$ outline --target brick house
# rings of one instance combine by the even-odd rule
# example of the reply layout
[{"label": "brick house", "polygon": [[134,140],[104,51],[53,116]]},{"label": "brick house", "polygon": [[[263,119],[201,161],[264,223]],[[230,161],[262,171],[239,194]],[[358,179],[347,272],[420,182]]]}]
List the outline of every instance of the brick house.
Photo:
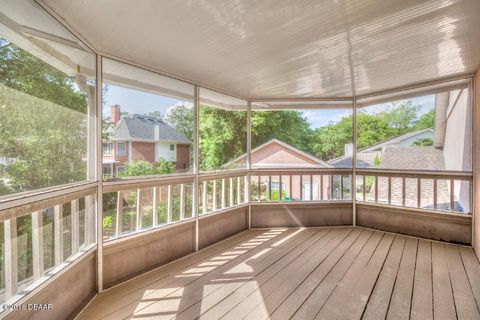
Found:
[{"label": "brick house", "polygon": [[181,172],[188,171],[190,164],[190,151],[191,141],[183,135],[178,132],[163,120],[145,115],[133,114],[122,117],[119,104],[111,106],[111,115],[109,120],[112,125],[109,141],[104,143],[103,148],[103,174],[116,175],[124,169],[126,163],[137,160],[143,160],[153,163],[162,159],[176,163],[176,172]]}]

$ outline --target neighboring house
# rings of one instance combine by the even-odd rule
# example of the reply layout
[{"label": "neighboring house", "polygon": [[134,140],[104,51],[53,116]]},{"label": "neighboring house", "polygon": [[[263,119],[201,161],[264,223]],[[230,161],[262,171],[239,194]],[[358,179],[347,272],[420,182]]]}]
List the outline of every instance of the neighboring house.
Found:
[{"label": "neighboring house", "polygon": [[[438,170],[459,171],[471,171],[471,108],[468,103],[468,91],[462,89],[449,92],[437,94],[435,98],[435,118],[434,129],[427,129],[415,131],[392,138],[361,149],[357,153],[357,168],[371,168],[401,170],[409,170],[432,171]],[[464,181],[454,181],[455,210],[467,212],[470,210],[469,196],[470,188],[469,183]],[[421,208],[433,208],[433,179],[422,179],[421,186]],[[441,209],[450,209],[450,184],[443,180],[438,180],[437,206]],[[406,205],[417,207],[417,199],[416,180],[406,179]],[[350,167],[352,163],[353,147],[347,143],[344,156],[328,162],[335,167]],[[401,203],[402,183],[400,178],[392,178],[391,192],[392,196],[392,203]],[[384,203],[388,202],[388,187],[387,178],[378,178],[378,201]],[[433,140],[433,146],[413,146],[414,141],[427,138]],[[372,185],[370,192],[366,195],[367,201],[374,201],[375,197],[374,192],[376,186]]]},{"label": "neighboring house", "polygon": [[156,118],[143,115],[133,114],[121,117],[120,105],[115,105],[111,107],[111,113],[110,122],[112,125],[109,141],[103,144],[103,173],[115,175],[123,170],[126,163],[137,160],[142,160],[154,163],[162,159],[176,163],[177,172],[187,171],[190,165],[190,150],[191,141],[177,131],[163,120]]},{"label": "neighboring house", "polygon": [[[357,153],[357,168],[375,168],[375,158],[381,161],[383,152],[388,148],[405,147],[411,147],[415,141],[428,138],[434,140],[434,130],[429,128],[412,132],[411,132],[388,139],[367,147],[360,149]],[[352,143],[345,145],[345,151],[344,156],[330,160],[329,163],[335,167],[352,167],[353,149]]]},{"label": "neighboring house", "polygon": [[[273,139],[251,150],[251,159],[252,169],[285,168],[328,168],[333,167],[329,164],[278,139]],[[320,176],[315,176],[311,183],[308,178],[302,181],[303,200],[318,200],[320,197]],[[300,180],[299,176],[292,177],[292,195],[289,195],[293,200],[300,199]],[[224,167],[229,168],[244,167],[246,162],[246,154],[243,154],[225,165]],[[328,198],[330,187],[330,180],[325,175],[323,183],[324,200]],[[272,191],[279,191],[280,187],[279,177],[272,175],[272,181],[271,185]],[[290,188],[290,180],[285,177],[282,181],[282,190],[287,193]],[[261,187],[263,191],[268,189],[268,178],[262,177]],[[313,199],[310,199],[310,190],[312,187]]]}]

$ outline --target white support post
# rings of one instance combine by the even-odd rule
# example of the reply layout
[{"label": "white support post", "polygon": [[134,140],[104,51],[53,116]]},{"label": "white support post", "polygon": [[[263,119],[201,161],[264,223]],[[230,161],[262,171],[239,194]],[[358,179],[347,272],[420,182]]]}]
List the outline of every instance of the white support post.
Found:
[{"label": "white support post", "polygon": [[[251,216],[252,212],[251,199],[251,171],[252,167],[251,160],[251,149],[252,145],[251,140],[252,142],[251,135],[251,114],[252,112],[251,107],[251,103],[249,100],[247,103],[247,175],[245,178],[245,182],[244,186],[245,190],[245,202],[248,203],[248,228],[251,229]],[[258,200],[260,203],[260,185],[258,185]]]},{"label": "white support post", "polygon": [[137,189],[136,202],[136,230],[137,232],[142,230],[142,222],[143,220],[141,206],[140,202],[141,198],[141,189]]},{"label": "white support post", "polygon": [[158,187],[153,187],[152,194],[152,212],[153,216],[152,218],[153,224],[152,222],[153,226],[154,227],[158,225],[158,202],[157,204],[159,191]]},{"label": "white support post", "polygon": [[356,98],[353,99],[352,128],[352,140],[353,138],[352,145],[353,150],[352,157],[352,184],[351,182],[352,189],[351,193],[352,197],[352,215],[353,213],[352,221],[352,225],[355,227],[357,223],[356,220],[356,204],[357,182],[356,166],[357,152],[357,132],[356,134],[357,128],[357,113]]},{"label": "white support post", "polygon": [[5,254],[4,258],[5,270],[5,301],[12,297],[16,294],[17,290],[17,283],[18,267],[17,258],[18,254],[17,247],[17,222],[16,217],[8,220],[4,221],[4,238]]},{"label": "white support post", "polygon": [[212,211],[216,211],[217,209],[217,180],[213,180],[213,186],[212,203]]},{"label": "white support post", "polygon": [[[103,100],[102,56],[96,54],[96,78],[95,82],[96,92],[96,132],[95,136],[96,144],[95,152],[96,162],[96,180],[99,184],[96,191],[95,198],[91,197],[86,197],[86,207],[92,207],[92,222],[96,220],[96,224],[92,223],[90,224],[96,231],[97,253],[97,280],[97,293],[103,293],[103,174],[103,149],[102,151],[103,143],[103,120],[103,112],[102,114]],[[91,243],[95,243],[95,237],[93,231],[91,234]],[[91,206],[87,206],[87,198],[91,198]]]},{"label": "white support post", "polygon": [[71,243],[71,247],[72,255],[77,253],[79,252],[80,242],[80,230],[79,207],[79,203],[78,199],[71,201],[71,232],[72,236]]},{"label": "white support post", "polygon": [[234,203],[234,199],[233,184],[233,178],[229,178],[229,207],[233,207]]},{"label": "white support post", "polygon": [[200,102],[199,97],[200,89],[196,84],[194,87],[194,105],[193,109],[194,113],[194,172],[195,174],[193,186],[193,193],[192,204],[193,216],[195,220],[194,239],[194,250],[197,251],[199,250],[199,203],[198,205],[199,194],[198,189],[199,191],[199,114]]},{"label": "white support post", "polygon": [[185,218],[185,185],[182,183],[180,186],[180,220],[184,220]]},{"label": "white support post", "polygon": [[56,205],[54,208],[54,247],[55,267],[63,263],[63,209],[62,205]]},{"label": "white support post", "polygon": [[167,224],[170,224],[172,221],[172,186],[170,185],[168,185],[167,190]]},{"label": "white support post", "polygon": [[123,193],[120,191],[118,191],[117,194],[116,214],[115,225],[115,238],[119,237],[122,233],[123,212]]},{"label": "white support post", "polygon": [[221,209],[225,209],[225,178],[222,178],[221,189]]},{"label": "white support post", "polygon": [[34,280],[38,280],[43,276],[44,270],[43,244],[43,214],[40,210],[32,213],[32,245],[33,267],[33,276]]}]

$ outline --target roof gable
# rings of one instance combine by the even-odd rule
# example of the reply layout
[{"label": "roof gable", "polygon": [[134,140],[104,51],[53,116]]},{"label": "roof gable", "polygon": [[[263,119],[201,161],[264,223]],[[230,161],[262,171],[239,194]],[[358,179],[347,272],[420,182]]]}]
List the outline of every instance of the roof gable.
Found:
[{"label": "roof gable", "polygon": [[[321,160],[286,143],[277,139],[272,139],[267,142],[251,150],[252,163],[252,167],[332,167],[331,165]],[[243,155],[233,160],[224,166],[231,166],[236,163],[243,162],[246,160],[246,154]]]},{"label": "roof gable", "polygon": [[191,141],[164,121],[160,119],[143,115],[133,114],[122,118],[118,126],[115,130],[112,139],[117,141],[128,140],[136,140],[156,142],[160,141],[173,142],[185,144],[191,144]]}]

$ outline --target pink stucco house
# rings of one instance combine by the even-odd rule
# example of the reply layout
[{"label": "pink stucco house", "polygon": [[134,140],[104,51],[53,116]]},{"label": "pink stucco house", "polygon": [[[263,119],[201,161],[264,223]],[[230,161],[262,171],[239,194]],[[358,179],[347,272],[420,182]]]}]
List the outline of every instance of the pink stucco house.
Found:
[{"label": "pink stucco house", "polygon": [[[272,139],[251,150],[251,155],[252,169],[293,168],[332,168],[332,165],[277,139]],[[292,194],[289,196],[290,184],[290,180],[285,177],[282,180],[282,190],[292,199],[300,199],[300,185],[303,187],[303,200],[319,200],[320,198],[320,186],[323,186],[324,199],[327,199],[330,191],[330,180],[329,176],[323,176],[323,183],[320,182],[321,176],[316,174],[310,182],[310,176],[305,176],[300,183],[300,176],[292,176]],[[224,166],[231,168],[238,167],[242,167],[246,160],[246,154],[243,154]],[[280,181],[279,176],[272,175],[272,180],[271,185],[272,191],[278,191],[280,187]],[[262,190],[268,188],[268,177],[260,177]],[[313,188],[312,192],[309,191]],[[312,193],[312,199],[310,198]]]}]

